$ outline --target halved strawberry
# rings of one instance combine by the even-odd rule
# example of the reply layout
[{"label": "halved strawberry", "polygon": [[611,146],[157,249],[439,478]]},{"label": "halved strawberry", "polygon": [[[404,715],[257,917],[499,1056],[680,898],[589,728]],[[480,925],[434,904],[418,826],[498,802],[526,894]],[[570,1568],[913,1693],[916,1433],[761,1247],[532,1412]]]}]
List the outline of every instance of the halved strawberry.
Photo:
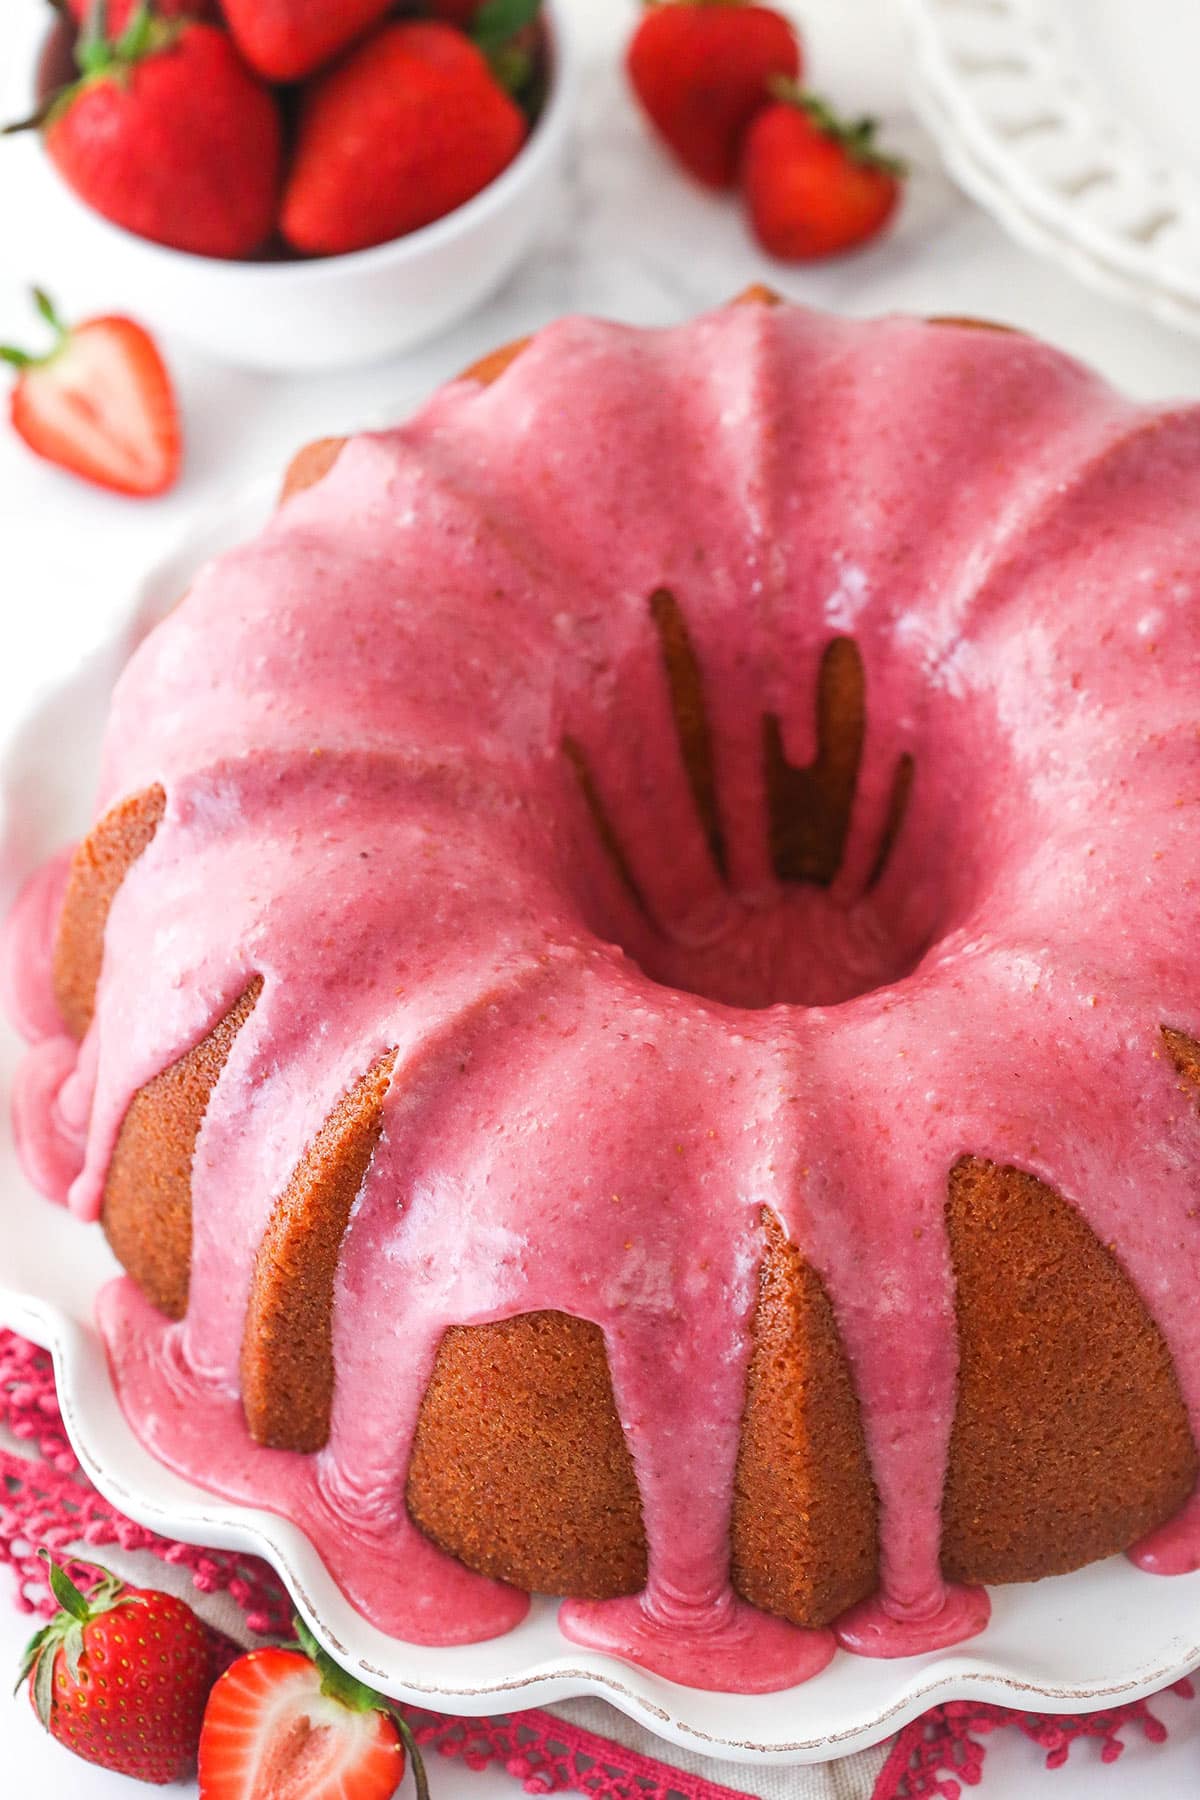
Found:
[{"label": "halved strawberry", "polygon": [[45,292],[34,290],[36,308],[55,333],[55,342],[41,357],[11,346],[0,346],[0,358],[20,371],[10,402],[11,420],[18,433],[38,455],[94,483],[125,494],[148,496],[164,492],[177,480],[182,458],[181,428],[171,379],[155,344],[142,327],[126,317],[104,316],[69,329],[61,322]]},{"label": "halved strawberry", "polygon": [[199,1754],[199,1800],[263,1800],[266,1795],[286,1795],[287,1800],[390,1800],[403,1777],[406,1745],[410,1753],[419,1800],[429,1800],[422,1762],[408,1725],[386,1700],[347,1674],[327,1657],[300,1621],[295,1622],[300,1648],[265,1648],[244,1654],[222,1675],[212,1690],[203,1722]]}]

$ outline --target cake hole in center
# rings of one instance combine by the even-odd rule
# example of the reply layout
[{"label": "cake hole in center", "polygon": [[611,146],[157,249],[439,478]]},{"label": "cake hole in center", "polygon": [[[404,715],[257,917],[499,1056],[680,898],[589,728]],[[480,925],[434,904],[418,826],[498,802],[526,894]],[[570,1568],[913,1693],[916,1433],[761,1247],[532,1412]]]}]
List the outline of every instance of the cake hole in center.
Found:
[{"label": "cake hole in center", "polygon": [[[714,740],[703,672],[678,600],[660,589],[649,600],[674,729],[695,812],[685,828],[702,832],[712,866],[709,890],[672,920],[656,914],[654,871],[638,870],[619,817],[606,801],[602,777],[576,739],[566,738],[563,748],[610,866],[617,871],[627,902],[619,917],[595,895],[584,895],[584,910],[597,933],[617,942],[652,981],[733,1007],[830,1006],[895,983],[914,969],[941,930],[938,871],[925,867],[906,821],[919,775],[912,752],[898,746],[887,791],[871,805],[857,804],[867,725],[866,677],[858,647],[848,636],[831,639],[822,656],[815,691],[816,755],[804,768],[788,762],[781,721],[771,712],[761,715],[760,741],[769,861],[775,880],[770,892],[742,895],[729,883],[730,853],[740,822],[722,802],[720,746]],[[664,819],[660,854],[667,858],[678,841],[678,823]]]}]

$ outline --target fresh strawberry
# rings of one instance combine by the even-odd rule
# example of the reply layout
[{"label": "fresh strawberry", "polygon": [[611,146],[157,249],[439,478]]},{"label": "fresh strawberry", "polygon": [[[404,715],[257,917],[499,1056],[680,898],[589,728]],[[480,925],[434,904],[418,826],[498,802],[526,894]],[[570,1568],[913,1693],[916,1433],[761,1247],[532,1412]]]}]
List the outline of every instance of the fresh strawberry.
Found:
[{"label": "fresh strawberry", "polygon": [[875,147],[875,122],[867,118],[848,125],[838,120],[825,104],[785,83],[774,87],[775,101],[758,114],[747,132],[740,175],[756,235],[768,253],[788,261],[826,257],[862,244],[880,232],[897,208],[905,166]]},{"label": "fresh strawberry", "polygon": [[389,1800],[398,1787],[405,1768],[405,1749],[411,1755],[418,1800],[429,1800],[420,1753],[402,1716],[383,1698],[333,1664],[298,1620],[299,1649],[266,1648],[249,1652],[230,1666],[213,1687],[204,1718],[199,1751],[199,1800],[265,1800],[268,1794],[295,1800]]},{"label": "fresh strawberry", "polygon": [[35,1711],[52,1736],[84,1760],[147,1782],[163,1784],[183,1778],[194,1768],[203,1712],[212,1681],[212,1658],[208,1640],[196,1616],[182,1600],[158,1591],[126,1586],[107,1572],[87,1599],[45,1552],[52,1589],[62,1611],[33,1638],[23,1657],[18,1686],[27,1679]]},{"label": "fresh strawberry", "polygon": [[96,11],[75,47],[80,79],[51,98],[38,115],[9,131],[41,124],[47,153],[65,180],[85,202],[126,230],[182,250],[220,257],[241,257],[255,250],[272,230],[282,161],[282,128],[276,100],[244,67],[225,32],[211,25],[159,18],[142,2],[118,38],[103,36]]},{"label": "fresh strawberry", "polygon": [[[497,79],[485,53],[459,31],[436,20],[387,23],[312,84],[301,98],[294,155],[279,218],[284,235],[296,249],[315,254],[351,251],[390,240],[445,215],[485,187],[512,161],[528,133],[525,115]],[[507,53],[495,33],[497,67]],[[475,25],[487,25],[488,5]]]},{"label": "fresh strawberry", "polygon": [[35,289],[37,309],[56,334],[51,349],[39,357],[10,346],[0,346],[0,358],[20,371],[11,396],[11,420],[18,433],[37,454],[92,482],[123,493],[146,496],[162,493],[176,481],[181,463],[181,430],[170,377],[152,339],[129,318],[107,316],[68,329],[60,322],[47,295]]},{"label": "fresh strawberry", "polygon": [[[161,18],[190,17],[196,19],[214,20],[219,16],[216,0],[155,0],[155,10]],[[108,0],[107,27],[109,35],[119,34],[127,27],[140,0]],[[85,24],[94,5],[94,0],[65,0],[70,12],[79,24]]]},{"label": "fresh strawberry", "polygon": [[389,12],[394,0],[223,0],[223,9],[230,30],[244,59],[263,76],[272,81],[289,82],[305,77],[330,60]]},{"label": "fresh strawberry", "polygon": [[652,124],[685,167],[700,181],[716,189],[735,185],[741,139],[756,111],[766,102],[770,77],[799,78],[803,55],[791,22],[770,8],[737,0],[650,0],[627,50],[627,71],[635,93]]}]

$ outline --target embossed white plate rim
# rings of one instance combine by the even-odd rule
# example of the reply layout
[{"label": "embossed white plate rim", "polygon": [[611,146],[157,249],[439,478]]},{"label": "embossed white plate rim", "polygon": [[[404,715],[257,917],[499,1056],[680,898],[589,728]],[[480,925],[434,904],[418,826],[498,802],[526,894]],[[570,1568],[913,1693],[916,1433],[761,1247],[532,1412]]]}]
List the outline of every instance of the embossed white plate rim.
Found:
[{"label": "embossed white plate rim", "polygon": [[[1051,38],[1037,31],[1027,0],[897,0],[908,32],[910,87],[918,111],[959,183],[1025,245],[1064,264],[1082,281],[1189,331],[1200,331],[1200,262],[1172,252],[1183,236],[1200,247],[1200,182],[1191,170],[1174,164],[1080,78]],[[965,27],[981,30],[988,48],[973,65],[956,37]],[[1043,125],[1027,136],[1006,136],[1005,119],[1019,119],[1023,106],[1029,120]],[[1047,149],[1046,127],[1057,140]]]}]

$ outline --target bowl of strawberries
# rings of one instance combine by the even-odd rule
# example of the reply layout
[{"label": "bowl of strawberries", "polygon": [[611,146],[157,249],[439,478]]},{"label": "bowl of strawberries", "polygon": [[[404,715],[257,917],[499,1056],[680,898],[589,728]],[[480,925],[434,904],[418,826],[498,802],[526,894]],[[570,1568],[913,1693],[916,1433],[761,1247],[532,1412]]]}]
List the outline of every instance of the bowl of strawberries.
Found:
[{"label": "bowl of strawberries", "polygon": [[28,0],[28,42],[18,46],[0,162],[22,200],[15,229],[25,228],[29,263],[91,304],[134,310],[151,325],[178,332],[222,359],[263,369],[324,369],[371,361],[401,351],[453,323],[501,283],[524,254],[540,225],[562,160],[572,111],[573,65],[562,0],[241,0],[53,0]]}]

